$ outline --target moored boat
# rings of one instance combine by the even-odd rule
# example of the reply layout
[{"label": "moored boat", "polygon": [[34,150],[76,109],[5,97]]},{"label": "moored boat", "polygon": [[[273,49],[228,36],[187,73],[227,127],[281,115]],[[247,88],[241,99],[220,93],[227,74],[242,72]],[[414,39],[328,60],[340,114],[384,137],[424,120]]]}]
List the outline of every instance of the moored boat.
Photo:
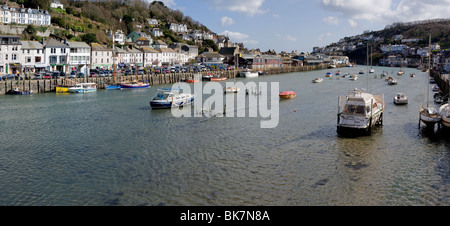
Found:
[{"label": "moored boat", "polygon": [[13,88],[6,93],[6,94],[17,95],[28,95],[33,94],[33,90],[21,90],[17,87],[15,87]]},{"label": "moored boat", "polygon": [[298,95],[293,91],[284,91],[286,92],[282,92],[279,94],[280,98],[285,99],[291,99],[296,97]]},{"label": "moored boat", "polygon": [[121,83],[120,85],[120,89],[134,89],[149,88],[150,86],[150,84],[142,82],[131,82],[129,83]]},{"label": "moored boat", "polygon": [[215,75],[211,77],[210,80],[211,81],[223,81],[227,80],[227,77],[223,76]]},{"label": "moored boat", "polygon": [[331,72],[327,72],[326,75],[326,77],[330,77],[328,78],[332,77],[332,73]]},{"label": "moored boat", "polygon": [[349,76],[349,79],[353,81],[356,81],[358,78],[359,77],[355,74],[353,74]]},{"label": "moored boat", "polygon": [[390,85],[397,85],[398,81],[397,79],[393,78],[389,80],[388,83]]},{"label": "moored boat", "polygon": [[78,83],[74,86],[69,88],[69,93],[86,93],[95,92],[97,91],[96,84],[97,83]]},{"label": "moored boat", "polygon": [[322,83],[323,82],[323,78],[316,78],[311,81],[314,83]]},{"label": "moored boat", "polygon": [[70,85],[57,85],[55,89],[56,93],[69,93],[69,88],[74,86]]},{"label": "moored boat", "polygon": [[448,128],[450,128],[450,106],[448,103],[443,105],[439,108],[439,114],[441,115],[442,119],[441,124],[442,122],[442,125]]},{"label": "moored boat", "polygon": [[158,93],[156,95],[150,102],[150,106],[154,109],[160,109],[176,107],[181,107],[183,106],[192,104],[194,100],[195,96],[194,94],[184,93],[180,93],[179,90],[165,89],[158,89]]},{"label": "moored boat", "polygon": [[385,106],[384,99],[384,95],[375,95],[368,93],[362,91],[358,89],[350,90],[347,96],[340,96],[338,102],[338,119],[337,128],[338,132],[353,131],[357,131],[366,133],[371,134],[373,128],[377,125],[382,125],[384,108]]},{"label": "moored boat", "polygon": [[408,104],[408,98],[405,94],[400,92],[401,93],[397,93],[393,100],[394,104],[399,105],[403,105]]},{"label": "moored boat", "polygon": [[241,77],[250,78],[254,78],[259,76],[258,72],[253,72],[249,69],[246,69],[241,72]]},{"label": "moored boat", "polygon": [[405,73],[403,69],[401,69],[397,74],[400,76],[404,74]]}]

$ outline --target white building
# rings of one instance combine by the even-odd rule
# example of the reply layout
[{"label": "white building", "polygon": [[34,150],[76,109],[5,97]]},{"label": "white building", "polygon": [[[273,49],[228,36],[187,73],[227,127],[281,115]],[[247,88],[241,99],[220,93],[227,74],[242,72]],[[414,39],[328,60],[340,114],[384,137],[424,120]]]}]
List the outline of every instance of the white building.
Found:
[{"label": "white building", "polygon": [[53,8],[59,8],[64,9],[63,3],[62,5],[61,3],[57,1],[54,1],[50,3],[50,7]]},{"label": "white building", "polygon": [[40,42],[36,41],[21,41],[22,45],[20,57],[20,61],[22,66],[22,72],[27,73],[37,73],[41,71],[45,70],[46,67],[49,66],[45,61],[44,47],[43,46]]},{"label": "white building", "polygon": [[10,14],[10,22],[8,23],[14,23],[26,25],[31,24],[35,25],[40,26],[44,25],[47,26],[51,25],[51,17],[48,11],[44,10],[35,9],[27,8],[29,9],[21,8],[9,8]]},{"label": "white building", "polygon": [[21,44],[19,36],[4,35],[0,35],[0,74],[8,74],[12,73],[14,74],[20,72],[20,53],[22,44]]},{"label": "white building", "polygon": [[109,39],[113,40],[113,42],[122,45],[124,45],[126,40],[126,36],[123,31],[119,30],[115,32],[112,32],[112,30],[108,31],[107,30],[106,35],[107,35]]},{"label": "white building", "polygon": [[167,66],[177,64],[181,64],[180,60],[178,57],[178,53],[172,49],[170,48],[154,48],[157,50],[160,52],[161,52],[161,64]]},{"label": "white building", "polygon": [[170,23],[169,29],[175,32],[181,33],[186,32],[187,32],[187,25],[185,24],[180,24],[172,23],[171,25]]},{"label": "white building", "polygon": [[154,19],[147,19],[148,24],[154,26],[155,26],[159,25],[158,20]]},{"label": "white building", "polygon": [[162,66],[162,53],[156,49],[148,47],[144,47],[140,49],[142,50],[143,56],[144,67],[149,68],[147,67],[159,66],[157,67]]},{"label": "white building", "polygon": [[69,60],[69,67],[70,67],[69,71],[75,71],[85,73],[87,76],[88,72],[88,68],[90,64],[91,47],[85,43],[83,42],[68,42],[68,46],[70,47]]},{"label": "white building", "polygon": [[9,7],[6,5],[4,5],[0,7],[0,22],[4,24],[12,23],[11,22],[11,14],[9,10]]},{"label": "white building", "polygon": [[66,72],[66,73],[69,71],[68,66],[68,60],[70,52],[70,48],[66,41],[62,42],[58,41],[54,39],[49,40],[43,44],[44,48],[45,58],[45,62],[48,62],[49,67],[48,68],[49,71],[55,71]]},{"label": "white building", "polygon": [[91,58],[92,64],[91,68],[96,69],[94,68],[107,69],[112,69],[115,63],[117,66],[117,62],[114,62],[113,55],[113,51],[112,49],[107,47],[107,46],[96,43],[92,43],[91,46]]},{"label": "white building", "polygon": [[151,31],[151,33],[154,35],[152,36],[159,37],[164,36],[163,32],[158,28],[153,28]]}]

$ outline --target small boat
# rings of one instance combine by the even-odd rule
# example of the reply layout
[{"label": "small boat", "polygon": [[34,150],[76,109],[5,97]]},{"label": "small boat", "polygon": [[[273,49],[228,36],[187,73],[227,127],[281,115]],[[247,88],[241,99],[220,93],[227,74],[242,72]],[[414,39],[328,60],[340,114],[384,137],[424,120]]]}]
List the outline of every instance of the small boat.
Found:
[{"label": "small boat", "polygon": [[285,99],[289,99],[296,98],[297,94],[293,91],[284,91],[286,92],[282,92],[279,94],[280,98]]},{"label": "small boat", "polygon": [[116,85],[110,84],[112,85],[108,85],[107,84],[106,89],[111,90],[117,89],[121,89],[121,85],[119,84],[114,84]]},{"label": "small boat", "polygon": [[120,88],[121,90],[126,89],[134,89],[149,88],[150,86],[150,84],[142,82],[131,82],[129,83],[122,83],[120,84]]},{"label": "small boat", "polygon": [[224,89],[224,93],[236,93],[240,91],[240,89],[236,87],[227,87],[225,88]]},{"label": "small boat", "polygon": [[359,74],[365,74],[364,70],[360,70]]},{"label": "small boat", "polygon": [[411,75],[410,73],[410,77],[413,78],[415,77],[415,74],[412,73]]},{"label": "small boat", "polygon": [[384,95],[376,95],[368,93],[358,89],[353,90],[349,91],[347,96],[340,96],[338,99],[338,120],[337,127],[338,133],[346,131],[358,131],[367,133],[371,134],[373,128],[377,125],[381,125],[383,120],[383,114],[385,105],[384,100]]},{"label": "small boat", "polygon": [[381,73],[381,78],[386,77],[388,74],[387,73],[383,71],[383,73]]},{"label": "small boat", "polygon": [[437,92],[440,90],[440,89],[438,85],[434,85],[432,88],[432,91]]},{"label": "small boat", "polygon": [[311,81],[314,83],[322,83],[323,81],[323,79],[321,78],[316,78]]},{"label": "small boat", "polygon": [[95,92],[97,91],[96,84],[97,83],[78,83],[74,86],[69,88],[69,93],[86,93]]},{"label": "small boat", "polygon": [[335,68],[336,68],[336,65],[335,64],[331,64],[329,67],[330,69]]},{"label": "small boat", "polygon": [[162,88],[164,89],[158,89],[158,93],[156,95],[150,102],[150,106],[154,109],[162,109],[167,108],[180,107],[192,104],[194,100],[195,96],[196,95],[186,93],[182,93],[178,92],[181,90],[166,89]]},{"label": "small boat", "polygon": [[212,76],[210,79],[210,81],[223,81],[227,80],[227,77],[223,76],[215,75],[216,76]]},{"label": "small boat", "polygon": [[17,95],[28,95],[33,94],[33,90],[19,90],[19,88],[17,87],[15,87],[13,88],[6,93],[6,94]]},{"label": "small boat", "polygon": [[443,105],[439,108],[439,114],[441,115],[442,119],[441,124],[446,127],[449,128],[450,126],[450,106],[448,103]]},{"label": "small boat", "polygon": [[213,76],[210,72],[209,74],[203,75],[202,78],[203,81],[211,81],[211,79]]},{"label": "small boat", "polygon": [[243,70],[241,73],[241,77],[250,78],[258,77],[259,76],[258,72],[252,72],[251,70],[247,69]]},{"label": "small boat", "polygon": [[397,74],[400,76],[404,74],[405,73],[403,69],[401,69]]},{"label": "small boat", "polygon": [[359,77],[355,74],[351,75],[350,75],[349,79],[353,81],[356,81],[358,78]]},{"label": "small boat", "polygon": [[74,86],[72,85],[60,85],[56,86],[56,90],[55,88],[56,93],[69,93],[69,88]]},{"label": "small boat", "polygon": [[430,107],[421,107],[420,110],[420,121],[427,125],[428,126],[433,126],[437,123],[438,123],[443,119],[437,110],[437,109]]},{"label": "small boat", "polygon": [[[185,78],[184,82],[189,83],[193,83],[200,82],[200,80],[201,74],[194,74],[193,77]],[[212,73],[211,76],[210,78],[212,78]]]},{"label": "small boat", "polygon": [[391,76],[388,77],[384,80],[387,82],[388,82],[393,79],[395,79]]},{"label": "small boat", "polygon": [[431,77],[430,79],[429,77],[429,83],[431,84],[435,84],[436,83],[435,79]]},{"label": "small boat", "polygon": [[331,72],[327,72],[326,74],[326,78],[327,77],[331,78],[332,77],[332,73]]},{"label": "small boat", "polygon": [[394,98],[394,104],[399,105],[403,105],[408,104],[408,97],[403,93],[397,93],[397,94]]},{"label": "small boat", "polygon": [[398,82],[397,79],[393,78],[389,80],[388,83],[390,85],[397,85]]},{"label": "small boat", "polygon": [[369,73],[375,73],[375,71],[372,67],[370,70],[369,68]]},{"label": "small boat", "polygon": [[259,71],[258,72],[259,76],[265,75],[269,75],[268,74],[267,72]]}]

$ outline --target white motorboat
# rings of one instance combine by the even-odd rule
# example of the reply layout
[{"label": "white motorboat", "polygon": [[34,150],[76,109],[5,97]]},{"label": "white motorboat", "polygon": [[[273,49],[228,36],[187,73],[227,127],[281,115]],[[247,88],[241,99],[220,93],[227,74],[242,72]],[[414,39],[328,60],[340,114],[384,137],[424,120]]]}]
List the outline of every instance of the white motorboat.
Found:
[{"label": "white motorboat", "polygon": [[439,114],[441,115],[442,119],[441,124],[442,122],[442,125],[448,128],[450,127],[450,105],[448,104],[443,104],[439,109]]},{"label": "white motorboat", "polygon": [[323,78],[316,78],[311,81],[314,83],[322,83],[323,82]]},{"label": "white motorboat", "polygon": [[440,90],[440,89],[438,85],[434,85],[432,88],[432,91],[437,92]]},{"label": "white motorboat", "polygon": [[96,84],[97,83],[76,83],[75,86],[68,88],[69,93],[84,93],[95,92],[97,91]]},{"label": "white motorboat", "polygon": [[351,74],[353,75],[350,75],[349,79],[355,81],[359,78],[358,77],[356,74]]},{"label": "white motorboat", "polygon": [[400,92],[401,93],[397,93],[397,94],[394,98],[394,104],[399,105],[403,105],[408,104],[408,98],[405,94]]},{"label": "white motorboat", "polygon": [[370,70],[369,68],[369,73],[375,73],[375,71],[372,67]]},{"label": "white motorboat", "polygon": [[403,69],[401,69],[397,74],[400,76],[404,74],[405,73]]},{"label": "white motorboat", "polygon": [[340,96],[338,100],[338,119],[337,128],[338,132],[351,131],[353,130],[360,131],[370,134],[375,126],[382,124],[384,108],[385,106],[384,99],[384,95],[375,95],[368,93],[362,91],[358,89],[350,90],[347,96]]},{"label": "white motorboat", "polygon": [[397,85],[398,82],[397,79],[393,78],[391,79],[389,79],[388,84],[391,85]]},{"label": "white motorboat", "polygon": [[150,102],[150,106],[154,109],[168,108],[177,107],[181,107],[187,105],[189,105],[193,103],[195,96],[194,94],[184,93],[180,93],[179,90],[165,89],[158,89],[158,92],[156,96]]},{"label": "white motorboat", "polygon": [[241,73],[241,77],[250,78],[258,77],[259,76],[258,72],[252,72],[251,70],[247,69],[245,71],[244,69]]}]

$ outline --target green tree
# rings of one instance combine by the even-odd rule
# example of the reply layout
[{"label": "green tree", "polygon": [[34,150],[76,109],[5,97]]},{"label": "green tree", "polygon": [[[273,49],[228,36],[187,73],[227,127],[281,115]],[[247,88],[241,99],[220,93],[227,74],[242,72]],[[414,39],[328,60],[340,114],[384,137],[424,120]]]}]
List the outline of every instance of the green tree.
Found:
[{"label": "green tree", "polygon": [[89,45],[94,42],[94,43],[98,42],[97,39],[96,35],[92,33],[88,33],[86,34],[80,35],[80,37],[82,41],[87,43]]}]

